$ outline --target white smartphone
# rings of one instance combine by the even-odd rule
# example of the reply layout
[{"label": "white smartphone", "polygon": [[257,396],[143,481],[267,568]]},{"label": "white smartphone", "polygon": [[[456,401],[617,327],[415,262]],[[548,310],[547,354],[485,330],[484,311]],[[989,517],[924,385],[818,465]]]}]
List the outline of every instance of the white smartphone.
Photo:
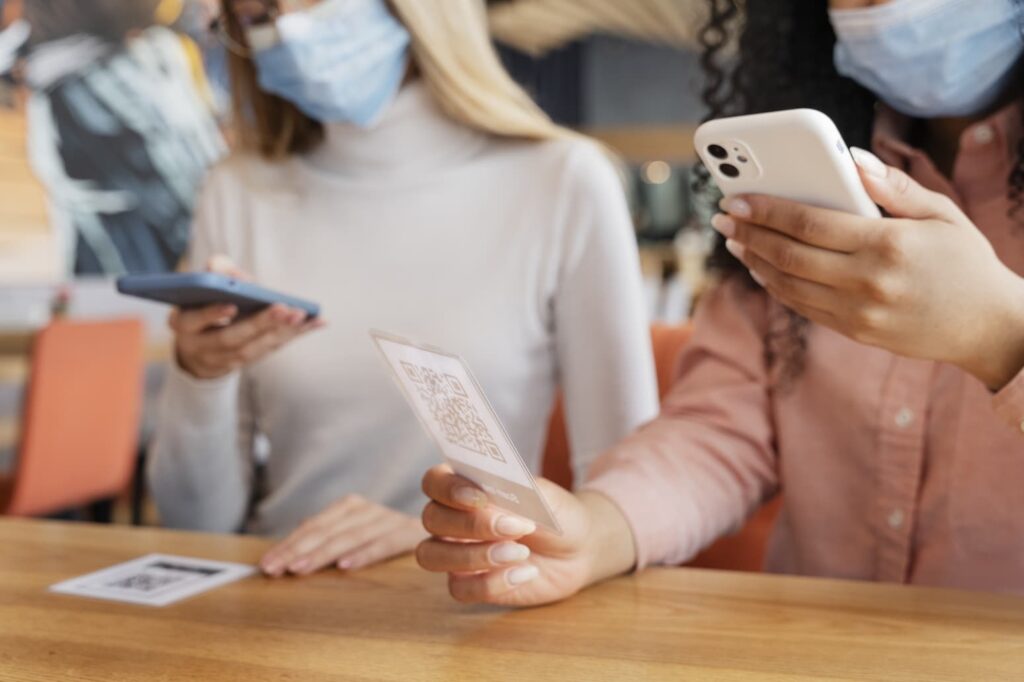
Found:
[{"label": "white smartphone", "polygon": [[812,109],[796,109],[719,119],[702,124],[695,133],[696,151],[725,196],[741,194],[763,194],[868,217],[878,217],[882,214],[864,189],[855,163],[837,127],[826,114]]}]

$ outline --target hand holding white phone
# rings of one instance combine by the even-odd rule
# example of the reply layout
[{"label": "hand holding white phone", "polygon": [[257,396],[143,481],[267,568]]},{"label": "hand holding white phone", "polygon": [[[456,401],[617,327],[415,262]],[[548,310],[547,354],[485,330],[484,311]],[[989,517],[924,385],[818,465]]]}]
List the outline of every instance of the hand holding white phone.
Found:
[{"label": "hand holding white phone", "polygon": [[694,135],[697,153],[726,197],[745,194],[768,195],[866,217],[880,217],[880,212],[863,187],[857,168],[838,129],[828,116],[813,109],[796,109],[713,120],[700,126]]}]

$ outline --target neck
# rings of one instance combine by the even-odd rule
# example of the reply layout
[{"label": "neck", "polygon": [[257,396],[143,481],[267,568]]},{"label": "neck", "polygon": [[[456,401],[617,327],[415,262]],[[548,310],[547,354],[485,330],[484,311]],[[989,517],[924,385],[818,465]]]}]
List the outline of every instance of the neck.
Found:
[{"label": "neck", "polygon": [[369,129],[349,124],[327,124],[324,143],[304,158],[307,163],[323,173],[346,178],[376,179],[393,181],[416,177],[421,178],[446,166],[462,162],[481,146],[486,137],[475,130],[454,121],[441,110],[423,83],[417,80],[406,84],[379,122]]}]

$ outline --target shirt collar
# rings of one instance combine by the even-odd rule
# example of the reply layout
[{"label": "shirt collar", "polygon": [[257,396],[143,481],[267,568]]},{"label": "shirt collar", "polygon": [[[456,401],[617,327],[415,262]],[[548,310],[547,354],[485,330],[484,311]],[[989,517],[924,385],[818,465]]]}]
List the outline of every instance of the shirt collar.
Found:
[{"label": "shirt collar", "polygon": [[302,160],[318,171],[340,178],[396,181],[412,178],[428,177],[442,168],[461,163],[480,149],[488,138],[485,134],[455,121],[443,111],[423,81],[415,81],[404,86],[376,126],[364,128],[349,124],[325,124],[325,141]]},{"label": "shirt collar", "polygon": [[963,206],[966,195],[1006,193],[1005,182],[992,182],[995,175],[1004,181],[1017,159],[1019,146],[1024,130],[1022,123],[1022,106],[1019,100],[1009,104],[983,120],[970,126],[962,133],[958,147],[958,156],[954,168],[953,179],[944,175],[924,151],[913,146],[909,141],[914,120],[881,103],[876,116],[872,144],[873,150],[883,161],[906,172],[926,188],[946,194]]}]

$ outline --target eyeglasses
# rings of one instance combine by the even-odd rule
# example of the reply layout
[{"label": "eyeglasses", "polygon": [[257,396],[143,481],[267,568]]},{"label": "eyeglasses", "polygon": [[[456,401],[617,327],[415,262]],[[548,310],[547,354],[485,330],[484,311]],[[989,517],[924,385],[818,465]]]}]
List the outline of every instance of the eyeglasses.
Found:
[{"label": "eyeglasses", "polygon": [[[275,22],[282,14],[307,9],[317,4],[321,0],[231,0],[235,19],[243,34],[246,29]],[[253,49],[232,35],[227,17],[222,14],[211,22],[209,29],[226,48],[235,55],[247,59],[252,57]]]}]

